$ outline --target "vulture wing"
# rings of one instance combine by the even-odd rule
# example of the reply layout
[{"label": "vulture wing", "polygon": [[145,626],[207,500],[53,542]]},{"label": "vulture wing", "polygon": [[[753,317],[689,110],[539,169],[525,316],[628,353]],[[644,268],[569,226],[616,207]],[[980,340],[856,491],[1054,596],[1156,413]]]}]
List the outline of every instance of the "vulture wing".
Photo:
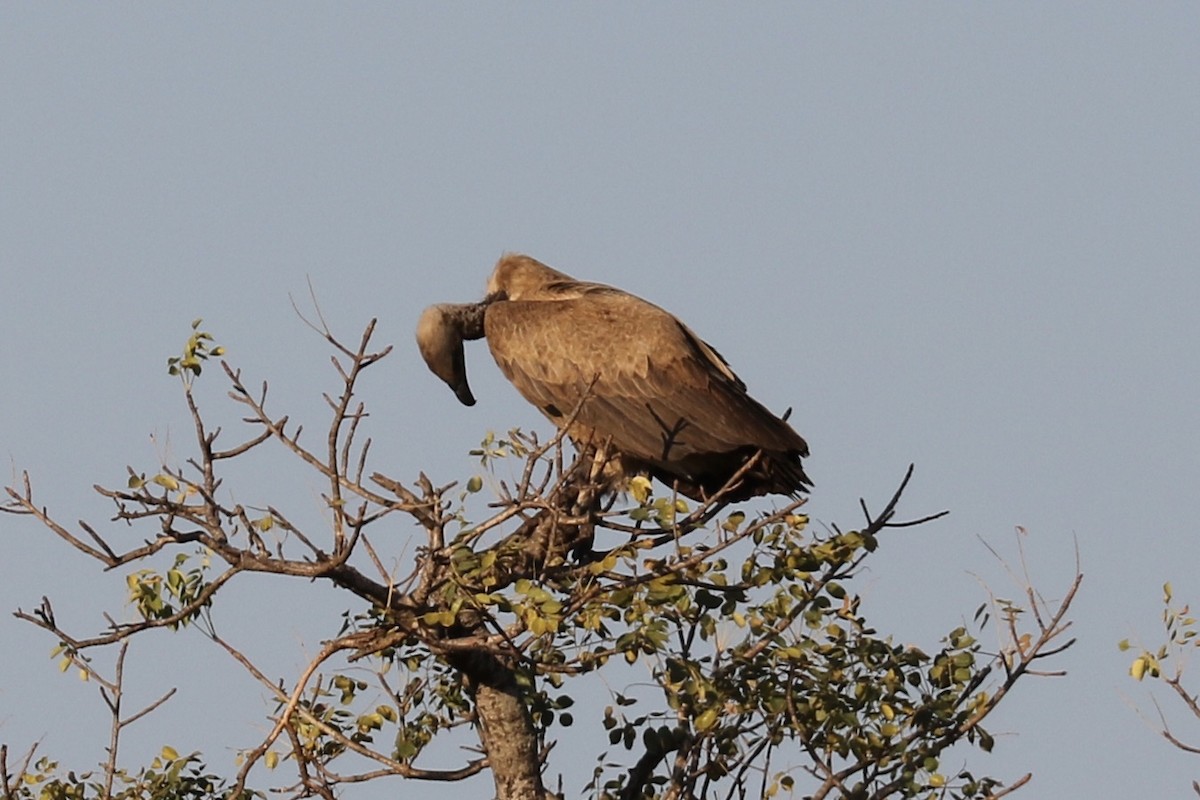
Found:
[{"label": "vulture wing", "polygon": [[608,441],[624,457],[695,498],[716,492],[758,450],[764,454],[737,494],[744,497],[767,492],[794,493],[810,485],[799,463],[809,452],[806,443],[790,426],[751,398],[723,358],[668,312],[617,289],[591,284],[582,291],[562,299],[501,301],[489,306],[485,318],[486,337],[497,364],[522,395],[560,427],[587,395],[568,433],[577,441]]}]

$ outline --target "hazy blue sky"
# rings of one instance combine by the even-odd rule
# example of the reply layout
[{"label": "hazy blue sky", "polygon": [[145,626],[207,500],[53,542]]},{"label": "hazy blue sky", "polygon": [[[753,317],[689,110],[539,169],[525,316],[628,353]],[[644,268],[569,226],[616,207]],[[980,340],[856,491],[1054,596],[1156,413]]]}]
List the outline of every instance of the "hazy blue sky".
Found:
[{"label": "hazy blue sky", "polygon": [[[918,470],[904,513],[951,509],[946,521],[892,534],[860,584],[866,612],[902,640],[928,647],[985,599],[977,574],[1002,594],[1013,591],[980,537],[1010,555],[1020,525],[1037,584],[1053,599],[1072,578],[1076,543],[1086,577],[1074,614],[1079,644],[1060,660],[1069,677],[1025,682],[1001,711],[995,755],[970,757],[973,769],[1012,779],[1035,772],[1022,798],[1185,796],[1200,763],[1169,748],[1132,708],[1151,709],[1146,688],[1130,682],[1119,638],[1157,642],[1161,582],[1200,603],[1194,506],[1200,481],[1200,321],[1200,7],[1193,3],[653,5],[36,4],[6,4],[0,23],[0,447],[12,470],[30,469],[41,500],[64,520],[105,521],[111,511],[89,488],[191,453],[180,394],[163,368],[199,315],[253,381],[270,378],[276,402],[313,429],[324,419],[319,393],[334,387],[326,347],[295,318],[288,294],[305,297],[309,278],[333,327],[353,339],[371,316],[396,352],[365,384],[381,470],[409,480],[422,468],[444,481],[472,474],[469,450],[489,428],[546,427],[477,347],[468,354],[479,406],[464,409],[422,366],[410,336],[420,309],[433,301],[476,299],[501,251],[525,251],[575,276],[616,284],[672,309],[727,356],[758,398],[791,417],[813,448],[811,516],[824,523],[856,524],[858,497],[881,504],[911,460]],[[134,647],[135,703],[181,684],[181,695],[130,733],[129,765],[156,742],[206,750],[220,771],[264,734],[269,703],[242,672],[196,634],[160,635]],[[100,761],[108,724],[93,688],[55,670],[47,637],[7,616],[0,617],[0,738],[17,750],[34,739],[75,768]],[[84,632],[102,626],[99,608],[123,609],[124,585],[25,520],[0,516],[0,609],[28,608],[50,593],[62,621]],[[248,579],[218,616],[223,629],[288,675],[332,635],[344,601],[325,589]],[[318,483],[277,458],[262,458],[241,474],[240,492],[318,514]],[[585,747],[560,747],[552,766],[575,792],[589,771]],[[217,376],[205,374],[198,394],[215,419],[238,426]],[[490,782],[406,789],[423,796],[489,796]],[[393,785],[347,789],[346,797],[393,797]],[[133,543],[150,532],[112,529],[117,541]]]}]

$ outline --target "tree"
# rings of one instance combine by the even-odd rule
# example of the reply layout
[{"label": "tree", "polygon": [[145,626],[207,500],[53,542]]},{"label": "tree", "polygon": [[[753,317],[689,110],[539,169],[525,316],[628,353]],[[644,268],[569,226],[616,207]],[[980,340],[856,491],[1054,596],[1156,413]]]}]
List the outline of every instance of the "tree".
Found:
[{"label": "tree", "polygon": [[[1131,664],[1129,672],[1133,679],[1140,682],[1147,678],[1162,681],[1171,691],[1177,700],[1196,720],[1200,720],[1200,700],[1185,682],[1188,652],[1200,646],[1200,630],[1188,604],[1176,605],[1172,587],[1170,582],[1163,584],[1163,605],[1162,620],[1166,641],[1153,650],[1137,647],[1138,654]],[[1200,754],[1200,745],[1192,743],[1177,735],[1171,728],[1159,703],[1154,700],[1161,735],[1176,748],[1186,753]],[[1127,638],[1118,644],[1120,651],[1136,649]],[[1192,788],[1200,796],[1200,781],[1193,781]],[[1173,668],[1167,668],[1167,661]]]},{"label": "tree", "polygon": [[[438,486],[422,473],[413,486],[371,469],[365,406],[355,398],[360,379],[392,349],[372,350],[373,321],[353,348],[314,325],[333,350],[339,390],[326,396],[332,419],[319,443],[302,439],[301,426],[268,408],[267,384],[252,392],[239,370],[221,361],[232,399],[244,410],[250,434],[230,446],[205,421],[192,387],[209,357],[223,355],[197,321],[181,356],[169,360],[194,425],[195,452],[185,463],[130,471],[126,487],[96,489],[115,504],[114,520],[147,530],[145,544],[122,552],[95,526],[66,527],[36,501],[29,477],[8,490],[7,511],[34,518],[65,543],[109,569],[124,567],[137,618],[84,637],[60,628],[49,600],[16,615],[54,635],[62,668],[76,667],[97,682],[113,721],[108,761],[92,774],[65,773],[31,750],[12,774],[1,749],[4,797],[236,797],[261,793],[262,767],[295,769],[288,792],[334,798],[340,786],[387,777],[451,782],[490,769],[500,800],[552,798],[555,743],[571,737],[572,706],[588,676],[601,673],[615,686],[631,663],[648,665],[654,690],[616,690],[599,720],[613,749],[598,756],[586,796],[602,798],[770,797],[782,791],[816,798],[999,797],[1020,786],[945,765],[948,749],[960,745],[991,751],[994,742],[983,723],[1019,680],[1066,647],[1067,612],[1082,577],[1077,574],[1061,601],[1050,606],[1029,586],[1020,602],[993,599],[974,613],[976,630],[996,619],[1008,644],[990,653],[964,625],[951,630],[931,654],[873,629],[850,586],[857,572],[886,542],[889,529],[926,521],[899,522],[895,513],[913,469],[886,504],[855,529],[813,530],[798,499],[753,515],[724,501],[727,488],[697,505],[636,477],[625,495],[604,494],[598,481],[607,457],[602,447],[571,454],[558,436],[545,441],[519,431],[486,439],[475,453],[489,471],[501,463],[518,465],[477,520],[482,478]],[[121,707],[125,646],[146,630],[197,627],[278,702],[269,735],[245,748],[237,775],[213,776],[198,753],[184,757],[167,748],[153,764],[131,773],[118,765],[118,744],[124,728],[168,699],[131,713]],[[352,607],[306,669],[286,680],[265,673],[215,627],[211,616],[223,589],[246,572],[329,583],[345,591]],[[322,477],[329,529],[313,530],[269,500],[254,508],[228,499],[255,496],[254,485],[230,492],[223,482],[229,464],[272,444]],[[398,516],[417,522],[421,540],[407,576],[396,581],[385,568],[370,536]],[[449,771],[422,766],[456,729],[474,731],[480,752]],[[115,675],[101,675],[88,654],[119,647]]]}]

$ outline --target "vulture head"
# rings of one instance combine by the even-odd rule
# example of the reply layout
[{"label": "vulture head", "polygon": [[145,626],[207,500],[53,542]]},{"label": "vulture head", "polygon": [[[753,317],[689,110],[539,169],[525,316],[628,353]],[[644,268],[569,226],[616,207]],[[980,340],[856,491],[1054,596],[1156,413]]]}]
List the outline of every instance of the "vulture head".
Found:
[{"label": "vulture head", "polygon": [[470,304],[441,304],[428,307],[419,318],[416,335],[419,350],[429,369],[452,389],[458,399],[466,406],[473,406],[476,401],[470,389],[466,371],[463,341],[467,339],[478,339],[483,337],[483,314],[486,303]]},{"label": "vulture head", "polygon": [[487,284],[487,297],[480,303],[435,305],[425,310],[418,324],[417,341],[426,364],[467,406],[475,403],[467,381],[463,340],[485,338],[498,366],[520,394],[580,446],[605,446],[614,456],[623,480],[638,474],[651,474],[684,495],[701,500],[723,490],[730,501],[771,493],[796,495],[811,486],[800,461],[808,455],[808,446],[789,424],[752,398],[724,358],[678,319],[656,305],[614,287],[576,280],[525,255],[507,254],[500,259]]}]

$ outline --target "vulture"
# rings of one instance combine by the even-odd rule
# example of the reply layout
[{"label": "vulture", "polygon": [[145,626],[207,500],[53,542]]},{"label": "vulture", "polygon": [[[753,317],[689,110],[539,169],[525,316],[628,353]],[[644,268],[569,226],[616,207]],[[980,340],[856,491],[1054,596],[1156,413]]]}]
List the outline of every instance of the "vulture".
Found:
[{"label": "vulture", "polygon": [[785,422],[752,398],[724,358],[677,318],[656,305],[609,285],[579,281],[525,255],[506,254],[496,263],[482,303],[431,305],[418,320],[417,340],[421,354],[432,372],[449,386],[463,405],[476,403],[467,380],[462,342],[485,337],[496,364],[521,395],[580,446],[605,446],[614,460],[614,489],[635,475],[648,474],[697,501],[713,496],[754,458],[754,462],[723,497],[734,501],[765,494],[797,495],[812,486],[800,463],[809,454],[807,443]]}]

